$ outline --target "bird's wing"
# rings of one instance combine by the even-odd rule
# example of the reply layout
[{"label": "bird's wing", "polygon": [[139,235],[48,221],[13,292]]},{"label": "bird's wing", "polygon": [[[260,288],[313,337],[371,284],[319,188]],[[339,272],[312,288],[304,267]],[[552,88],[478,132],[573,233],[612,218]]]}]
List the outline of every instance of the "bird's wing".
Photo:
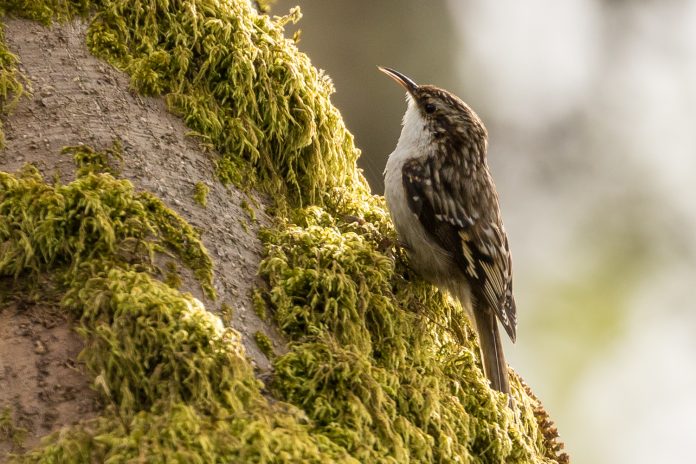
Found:
[{"label": "bird's wing", "polygon": [[498,201],[494,186],[487,172],[479,185],[473,178],[465,176],[458,160],[431,156],[407,161],[402,168],[402,178],[411,210],[418,218],[426,231],[445,249],[451,252],[456,262],[471,285],[474,296],[493,309],[513,342],[516,337],[516,309],[512,291],[512,267],[508,242],[498,210]]}]

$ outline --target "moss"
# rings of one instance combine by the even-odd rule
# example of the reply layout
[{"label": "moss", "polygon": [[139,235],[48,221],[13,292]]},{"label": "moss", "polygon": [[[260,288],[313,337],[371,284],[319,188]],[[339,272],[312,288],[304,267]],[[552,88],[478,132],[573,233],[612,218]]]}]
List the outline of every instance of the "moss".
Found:
[{"label": "moss", "polygon": [[[460,308],[410,273],[402,252],[388,245],[396,240],[382,199],[371,196],[354,163],[359,153],[329,98],[333,86],[283,34],[283,25],[300,18],[299,9],[275,20],[258,14],[247,1],[188,0],[184,3],[143,0],[106,0],[91,4],[98,9],[87,34],[91,51],[129,73],[133,89],[148,94],[161,94],[205,145],[218,149],[216,164],[221,181],[255,186],[271,194],[276,203],[274,226],[262,232],[267,254],[259,270],[269,286],[254,302],[262,301],[291,343],[286,353],[275,358],[270,405],[241,350],[238,335],[204,310],[201,303],[151,278],[150,261],[131,257],[167,247],[204,282],[211,282],[212,266],[192,229],[151,194],[137,194],[107,173],[84,172],[78,191],[88,190],[100,205],[114,203],[119,217],[89,211],[87,225],[60,232],[53,222],[44,223],[31,212],[28,217],[13,216],[20,225],[0,269],[13,275],[32,273],[34,269],[67,269],[64,305],[79,317],[89,346],[83,356],[112,406],[104,416],[69,429],[25,459],[46,462],[157,460],[277,462],[560,462],[559,449],[539,404],[516,378],[512,383],[516,407],[509,410],[506,397],[490,390],[479,368],[475,341]],[[7,181],[12,189],[26,177],[34,183],[15,198],[27,198],[25,208],[52,198],[62,186],[48,187],[31,173]],[[92,241],[89,251],[67,245]]]},{"label": "moss", "polygon": [[227,327],[231,327],[233,318],[234,310],[232,306],[226,303],[222,303],[220,307],[220,317],[223,323]]},{"label": "moss", "polygon": [[543,442],[541,445],[546,451],[547,457],[556,461],[560,464],[570,464],[570,458],[568,454],[564,452],[564,445],[559,436],[557,428],[547,412],[536,397],[529,386],[516,374],[514,374],[515,381],[524,389],[528,396],[532,401],[532,405],[536,423],[540,428],[543,438]]},{"label": "moss", "polygon": [[180,288],[182,283],[180,273],[178,267],[174,261],[170,261],[166,263],[165,268],[164,282],[171,287],[176,289]]},{"label": "moss", "polygon": [[25,428],[16,425],[12,418],[11,408],[7,407],[0,412],[0,442],[9,442],[13,449],[20,449],[28,432]]},{"label": "moss", "polygon": [[184,220],[175,212],[166,207],[163,202],[149,192],[143,192],[138,195],[156,232],[162,237],[162,245],[157,248],[161,250],[169,249],[175,252],[181,259],[184,264],[191,269],[207,296],[214,299],[216,294],[213,284],[213,263],[200,240],[200,233]]},{"label": "moss", "polygon": [[[4,27],[0,22],[0,116],[6,116],[16,105],[21,97],[30,90],[28,81],[18,68],[19,61],[17,57],[8,50],[5,44],[4,31]],[[2,129],[2,124],[0,121],[0,149],[4,148],[5,144],[4,133]]]},{"label": "moss", "polygon": [[20,17],[37,21],[45,25],[49,25],[54,21],[64,21],[70,19],[75,16],[84,16],[94,8],[103,4],[107,3],[108,0],[45,0],[38,1],[34,0],[4,0],[0,6],[0,16],[10,13]]},{"label": "moss", "polygon": [[214,296],[212,262],[194,230],[191,226],[149,193],[136,193],[129,181],[116,179],[109,174],[88,172],[69,184],[47,185],[36,168],[28,165],[19,177],[0,171],[0,214],[5,220],[0,223],[0,242],[4,251],[0,260],[0,274],[18,277],[21,273],[29,271],[35,275],[55,265],[67,265],[70,270],[69,279],[82,270],[81,266],[89,261],[107,256],[123,256],[122,261],[127,262],[127,255],[146,250],[151,257],[155,251],[170,251],[177,254],[199,280],[202,288],[209,296]]},{"label": "moss", "polygon": [[277,0],[256,0],[258,1],[254,1],[254,3],[258,11],[262,13],[269,13],[272,6],[275,2]]},{"label": "moss", "polygon": [[313,68],[307,56],[299,52],[293,42],[283,36],[283,25],[300,19],[299,9],[293,9],[289,15],[273,19],[257,13],[247,1],[190,0],[185,8],[178,8],[171,2],[133,1],[108,1],[108,7],[99,11],[88,32],[88,44],[94,53],[129,73],[132,87],[144,93],[164,95],[173,111],[182,116],[188,126],[215,147],[221,156],[217,164],[219,175],[226,181],[244,182],[272,193],[276,199],[285,198],[296,204],[319,202],[330,187],[339,186],[367,191],[366,184],[356,169],[356,161],[359,154],[337,111],[328,101],[333,89],[330,79]]},{"label": "moss", "polygon": [[256,214],[254,209],[250,203],[246,200],[242,200],[240,204],[241,209],[245,212],[246,212],[249,218],[252,222],[256,222]]},{"label": "moss", "polygon": [[161,245],[157,224],[130,184],[106,174],[87,173],[67,185],[47,185],[33,167],[18,175],[0,172],[0,212],[5,221],[0,222],[0,242],[3,248],[0,276],[16,276],[25,285],[27,280],[36,279],[38,270],[54,276],[63,290],[61,303],[79,322],[79,331],[87,344],[80,357],[95,378],[95,384],[111,404],[102,416],[57,433],[43,446],[15,460],[23,462],[128,462],[132,460],[183,460],[194,462],[264,461],[283,462],[352,462],[346,451],[318,432],[300,410],[280,402],[268,403],[243,352],[240,336],[205,309],[201,302],[154,279],[150,251]]},{"label": "moss", "polygon": [[196,406],[202,410],[214,412],[223,409],[235,412],[242,412],[258,387],[239,349],[239,335],[228,329],[224,329],[220,320],[209,313],[197,299],[183,294],[151,278],[148,274],[128,269],[113,268],[93,275],[85,281],[70,287],[63,300],[63,305],[80,316],[81,330],[88,342],[81,356],[90,371],[100,373],[101,381],[108,385],[110,398],[118,405],[120,417],[129,417],[136,412],[183,401]]},{"label": "moss", "polygon": [[62,432],[60,440],[46,446],[41,454],[33,453],[24,458],[24,462],[46,463],[61,462],[103,462],[116,463],[139,462],[182,462],[201,463],[247,462],[266,463],[307,463],[312,464],[335,463],[359,464],[326,438],[311,435],[306,425],[300,424],[304,419],[295,412],[274,411],[270,408],[246,415],[231,417],[219,417],[212,421],[195,409],[185,404],[178,403],[163,411],[144,411],[137,414],[126,426],[118,424],[114,417],[105,417],[82,424]]},{"label": "moss", "polygon": [[194,193],[193,197],[196,202],[200,205],[205,208],[207,205],[207,198],[209,191],[209,187],[203,182],[200,181],[195,184],[194,189]]},{"label": "moss", "polygon": [[268,321],[267,305],[264,296],[263,292],[259,288],[253,290],[252,297],[252,301],[253,307],[255,314],[263,321]]},{"label": "moss", "polygon": [[88,33],[88,43],[93,52],[131,75],[131,86],[146,94],[164,95],[173,111],[181,115],[189,127],[205,141],[215,147],[221,156],[217,163],[218,172],[222,180],[262,188],[278,199],[288,199],[295,204],[320,202],[327,190],[336,185],[367,191],[366,183],[355,167],[359,154],[337,111],[328,100],[334,88],[329,78],[315,69],[306,55],[298,51],[293,40],[283,37],[283,25],[300,19],[300,8],[293,9],[289,15],[272,19],[258,12],[246,1],[189,0],[182,9],[178,3],[143,0],[45,0],[39,1],[13,0],[4,5],[2,11],[47,23],[97,11]]},{"label": "moss", "polygon": [[447,462],[459,459],[466,462],[551,462],[546,455],[542,434],[536,424],[532,404],[523,388],[517,387],[514,392],[518,407],[516,416],[507,408],[507,398],[489,389],[478,365],[473,343],[462,345],[458,340],[467,332],[463,314],[426,284],[403,280],[405,262],[387,257],[388,250],[380,251],[381,237],[392,235],[385,213],[376,199],[368,213],[382,217],[372,223],[335,219],[358,211],[343,202],[340,215],[314,206],[296,214],[299,224],[286,223],[265,233],[268,255],[261,265],[261,272],[270,282],[269,298],[279,327],[293,340],[288,353],[274,360],[275,375],[272,387],[273,395],[303,409],[320,430],[362,462]]},{"label": "moss", "polygon": [[257,345],[261,351],[265,355],[270,359],[274,358],[275,354],[273,349],[273,345],[269,337],[265,333],[258,331],[253,335]]},{"label": "moss", "polygon": [[113,405],[103,416],[54,435],[51,443],[21,458],[23,462],[129,462],[136,459],[144,461],[228,462],[252,460],[282,462],[330,462],[347,454],[320,434],[310,434],[311,427],[298,410],[286,405],[271,406],[261,393],[260,386],[243,354],[239,334],[226,328],[196,300],[164,285],[142,272],[113,268],[91,276],[85,281],[70,287],[62,303],[81,318],[80,332],[88,342],[81,356],[91,372],[98,374],[97,383]]},{"label": "moss", "polygon": [[123,159],[121,141],[115,140],[112,147],[97,151],[89,146],[83,144],[75,146],[64,147],[61,153],[67,154],[72,156],[77,166],[77,176],[83,176],[89,173],[108,173],[114,176],[118,175],[120,170],[112,165],[116,162],[122,163]]}]

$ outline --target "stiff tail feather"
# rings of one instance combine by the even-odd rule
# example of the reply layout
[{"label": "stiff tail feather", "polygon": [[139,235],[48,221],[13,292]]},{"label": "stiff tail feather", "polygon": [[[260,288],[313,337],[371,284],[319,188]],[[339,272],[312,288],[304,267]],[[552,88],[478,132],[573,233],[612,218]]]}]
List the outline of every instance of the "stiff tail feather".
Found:
[{"label": "stiff tail feather", "polygon": [[498,325],[494,311],[484,311],[479,309],[474,311],[484,370],[486,377],[490,380],[492,389],[508,394],[510,393],[509,378]]}]

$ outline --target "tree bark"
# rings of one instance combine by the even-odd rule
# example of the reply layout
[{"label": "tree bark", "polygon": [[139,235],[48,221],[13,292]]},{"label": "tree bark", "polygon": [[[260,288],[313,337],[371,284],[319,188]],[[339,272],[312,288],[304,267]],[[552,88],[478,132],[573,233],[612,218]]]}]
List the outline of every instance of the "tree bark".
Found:
[{"label": "tree bark", "polygon": [[[19,461],[127,459],[142,455],[157,459],[252,460],[260,462],[426,462],[431,460],[470,462],[568,462],[547,415],[522,382],[515,377],[516,413],[507,410],[507,400],[488,390],[468,347],[440,346],[449,356],[411,359],[439,349],[433,340],[447,336],[447,327],[433,339],[448,316],[433,312],[451,306],[424,283],[404,281],[405,261],[384,239],[392,231],[379,198],[370,197],[354,163],[358,153],[324,91],[328,85],[313,67],[300,76],[274,76],[310,88],[311,102],[300,102],[286,117],[251,114],[269,99],[250,88],[236,101],[220,101],[207,109],[226,115],[245,104],[246,112],[228,119],[240,134],[210,131],[190,114],[183,115],[197,137],[168,108],[184,113],[181,94],[168,101],[137,92],[145,89],[170,96],[176,93],[150,72],[172,69],[154,62],[162,57],[152,50],[147,67],[113,58],[131,77],[90,54],[86,30],[92,19],[53,24],[50,28],[29,20],[4,17],[6,45],[19,59],[31,91],[4,120],[6,146],[0,153],[0,167],[11,186],[28,163],[39,168],[48,189],[96,178],[83,173],[63,147],[87,146],[108,154],[106,173],[94,174],[103,181],[126,180],[134,186],[136,203],[153,195],[190,225],[201,231],[201,241],[213,264],[213,297],[185,253],[157,251],[153,268],[144,272],[132,257],[119,257],[113,269],[85,276],[83,289],[53,281],[56,261],[38,259],[40,271],[9,275],[0,264],[0,354],[5,375],[0,378],[1,452],[20,452]],[[179,328],[145,364],[141,385],[126,384],[108,370],[120,360],[104,360],[97,356],[106,338],[100,336],[104,324],[119,325],[113,313],[90,322],[87,312],[119,307],[121,297],[136,307],[145,299],[166,318],[175,307],[176,320],[197,317],[200,323]],[[242,159],[261,190],[277,195],[270,200],[253,188],[239,189],[220,181],[222,158],[237,155],[225,142],[241,147]],[[280,50],[275,58],[292,70],[301,58],[292,44],[261,34],[249,50],[234,50],[240,55],[255,55],[254,46]],[[243,21],[276,31],[282,28],[240,2],[232,2],[243,17],[227,19],[232,35]],[[191,12],[198,24],[186,31],[197,34],[209,26],[206,7],[222,15],[213,1],[172,2],[171,8],[197,5]],[[16,232],[22,225],[0,223],[0,250],[21,250]],[[180,338],[195,332],[207,341],[182,355]],[[147,384],[164,370],[172,373],[166,388]],[[95,2],[97,11],[111,7],[110,16],[128,1]],[[168,366],[163,360],[170,349],[184,367]],[[63,432],[41,446],[38,439],[62,428]],[[135,322],[136,326],[156,310],[147,306]],[[255,58],[256,73],[273,64]],[[204,42],[206,49],[195,53],[214,54],[216,45]],[[0,192],[0,204],[13,196],[10,189]],[[116,299],[120,283],[132,285]],[[197,299],[213,317],[201,316]],[[152,27],[147,20],[126,28]],[[297,126],[294,132],[283,132],[282,125]],[[152,289],[152,294],[137,296],[139,289]],[[274,230],[262,240],[261,228]],[[235,330],[217,328],[219,320]]]}]

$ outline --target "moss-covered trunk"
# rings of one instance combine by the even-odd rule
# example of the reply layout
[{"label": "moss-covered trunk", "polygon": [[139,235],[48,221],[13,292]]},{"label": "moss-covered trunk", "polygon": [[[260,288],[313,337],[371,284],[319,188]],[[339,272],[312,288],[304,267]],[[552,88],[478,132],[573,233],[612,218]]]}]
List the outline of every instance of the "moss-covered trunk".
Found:
[{"label": "moss-covered trunk", "polygon": [[[106,145],[84,118],[77,129],[69,111],[41,125],[54,158],[37,159],[20,139],[9,103],[29,90],[33,111],[52,111],[55,100],[77,98],[33,75],[24,81],[13,49],[0,52],[0,86],[8,146],[1,155],[0,190],[0,287],[5,305],[25,299],[28,291],[34,301],[50,294],[73,319],[86,346],[80,358],[105,405],[99,415],[68,426],[40,446],[13,459],[31,462],[448,462],[565,462],[553,427],[538,402],[514,375],[512,409],[506,397],[491,390],[481,374],[475,341],[459,308],[411,273],[404,255],[392,246],[395,236],[381,197],[372,196],[355,165],[359,153],[330,100],[333,85],[283,33],[283,24],[299,19],[299,10],[273,20],[243,0],[87,0],[29,2],[12,0],[2,8],[5,22],[15,15],[46,23],[83,16],[88,26],[84,43],[95,56],[129,75],[131,88],[151,105],[146,96],[163,97],[168,109],[186,123],[198,154],[161,151],[163,136],[142,117],[143,128],[112,121],[106,133],[117,142]],[[229,279],[235,264],[253,264],[264,280],[257,285],[248,273]],[[260,239],[259,261],[235,255]],[[253,305],[254,316],[229,316],[247,305]],[[225,216],[243,226],[226,238],[231,223],[220,222]],[[53,47],[74,52],[76,46],[69,38]],[[10,172],[7,166],[28,161],[38,164]],[[266,207],[261,207],[256,192],[266,195]],[[98,113],[108,106],[94,98]],[[60,140],[65,132],[78,140]],[[50,178],[57,171],[63,180]]]}]

